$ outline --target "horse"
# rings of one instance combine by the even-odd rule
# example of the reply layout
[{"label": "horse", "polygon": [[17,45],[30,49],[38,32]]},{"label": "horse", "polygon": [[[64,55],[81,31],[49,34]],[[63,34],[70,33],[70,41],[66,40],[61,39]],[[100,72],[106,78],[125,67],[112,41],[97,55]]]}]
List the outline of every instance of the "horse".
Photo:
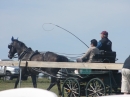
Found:
[{"label": "horse", "polygon": [[[37,51],[39,50],[34,51],[29,47],[28,47],[22,42],[17,39],[14,39],[12,36],[11,41],[12,41],[8,46],[9,49],[8,56],[11,60],[15,55],[16,54],[18,55],[18,59],[22,61],[38,61],[53,62],[69,62],[69,59],[66,57],[62,55],[59,55],[53,52],[48,51],[44,53],[41,53]],[[61,97],[62,93],[61,92],[60,79],[59,79],[55,77],[58,72],[61,69],[59,68],[40,68],[40,70],[41,70],[48,73],[48,74],[52,75],[51,77],[51,81],[49,87],[46,89],[49,90],[56,84],[57,84],[59,94]],[[21,67],[22,72],[21,75],[21,80],[24,80],[25,76],[29,74],[30,74],[30,75],[32,79],[33,87],[36,88],[37,88],[37,84],[36,79],[39,72],[34,69],[37,69],[33,67],[29,67],[25,66],[26,67]],[[17,86],[19,82],[20,73],[19,76],[16,81],[15,84],[14,88],[17,88]]]}]

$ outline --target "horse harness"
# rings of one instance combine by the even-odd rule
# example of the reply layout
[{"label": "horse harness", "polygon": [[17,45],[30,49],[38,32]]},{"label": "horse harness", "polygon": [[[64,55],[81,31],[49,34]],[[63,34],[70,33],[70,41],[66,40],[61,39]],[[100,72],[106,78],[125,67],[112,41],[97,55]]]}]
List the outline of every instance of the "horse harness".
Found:
[{"label": "horse harness", "polygon": [[[20,55],[18,59],[21,60],[22,60],[25,55],[29,52],[31,48],[27,48],[27,49],[23,51]],[[34,51],[36,52],[32,51],[28,59],[26,60],[31,61],[31,59],[34,55],[39,54],[38,50]]]},{"label": "horse harness", "polygon": [[[43,61],[46,61],[45,57],[46,53],[47,52],[43,53],[39,53],[37,49],[36,51],[32,51],[29,57],[26,61],[26,65],[25,67],[29,73],[28,66],[28,62],[27,61],[31,61],[31,59],[34,55],[38,54],[42,54]],[[31,48],[27,48],[27,49],[23,51],[20,55],[18,59],[21,60],[25,60],[23,59],[26,54],[31,50]],[[55,76],[49,74],[43,71],[39,68],[33,68],[35,69],[31,68],[34,70],[38,72],[41,72],[48,75],[55,77]]]}]

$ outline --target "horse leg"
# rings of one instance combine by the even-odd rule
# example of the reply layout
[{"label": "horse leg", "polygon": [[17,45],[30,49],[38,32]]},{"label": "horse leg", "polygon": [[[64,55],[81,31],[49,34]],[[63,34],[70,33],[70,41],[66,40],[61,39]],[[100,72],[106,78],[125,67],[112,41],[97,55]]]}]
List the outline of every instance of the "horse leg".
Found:
[{"label": "horse leg", "polygon": [[58,90],[60,97],[62,95],[61,88],[60,80],[58,78],[57,83]]},{"label": "horse leg", "polygon": [[58,90],[60,97],[62,95],[60,83],[60,80],[55,79],[57,78],[51,77],[51,81],[50,86],[46,89],[49,90],[56,84],[57,84]]},{"label": "horse leg", "polygon": [[[27,69],[25,68],[20,68],[21,70],[21,80],[24,80],[24,78],[27,73]],[[19,75],[16,81],[15,80],[15,84],[14,88],[17,88],[18,82],[19,84],[20,75],[19,73]],[[27,78],[27,77],[26,76],[26,78]]]},{"label": "horse leg", "polygon": [[[21,80],[28,80],[27,79],[28,75],[27,77],[24,72],[23,74],[22,72],[21,76]],[[15,82],[15,84],[14,88],[17,88],[18,82],[19,84],[20,74],[19,76]],[[26,79],[25,78],[26,76]]]},{"label": "horse leg", "polygon": [[15,82],[15,84],[14,88],[17,88],[17,86],[19,82],[19,76]]},{"label": "horse leg", "polygon": [[56,84],[57,79],[53,77],[51,77],[51,82],[48,88],[46,89],[49,90]]},{"label": "horse leg", "polygon": [[36,75],[31,75],[33,86],[35,88],[37,88],[37,84],[36,80],[36,78],[37,80]]},{"label": "horse leg", "polygon": [[[19,76],[15,82],[15,84],[14,88],[17,88],[17,86],[19,82],[20,74]],[[24,75],[22,73],[21,78],[22,81]]]}]

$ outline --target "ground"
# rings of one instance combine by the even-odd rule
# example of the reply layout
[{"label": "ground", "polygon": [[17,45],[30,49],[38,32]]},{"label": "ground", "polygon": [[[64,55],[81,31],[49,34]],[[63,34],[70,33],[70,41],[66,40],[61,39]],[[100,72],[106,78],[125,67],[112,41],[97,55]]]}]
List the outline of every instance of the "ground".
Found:
[{"label": "ground", "polygon": [[[13,89],[14,85],[16,79],[12,80],[5,81],[1,80],[0,81],[0,91],[9,89]],[[49,86],[50,79],[49,81],[49,79],[45,79],[42,78],[38,79],[38,84],[37,82],[38,88],[45,89]],[[21,87],[33,87],[32,83],[30,78],[26,81],[22,81],[21,83]],[[58,94],[57,90],[57,86],[55,86],[50,90],[53,92],[57,94]]]}]

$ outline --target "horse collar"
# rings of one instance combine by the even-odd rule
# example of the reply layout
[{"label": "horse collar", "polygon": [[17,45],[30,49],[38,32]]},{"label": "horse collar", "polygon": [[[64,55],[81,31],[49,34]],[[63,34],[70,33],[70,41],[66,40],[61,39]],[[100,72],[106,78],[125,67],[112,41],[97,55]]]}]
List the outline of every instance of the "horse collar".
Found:
[{"label": "horse collar", "polygon": [[26,53],[31,49],[29,48],[27,48],[27,49],[23,51],[20,55],[18,59],[19,59],[19,60],[23,58]]}]

